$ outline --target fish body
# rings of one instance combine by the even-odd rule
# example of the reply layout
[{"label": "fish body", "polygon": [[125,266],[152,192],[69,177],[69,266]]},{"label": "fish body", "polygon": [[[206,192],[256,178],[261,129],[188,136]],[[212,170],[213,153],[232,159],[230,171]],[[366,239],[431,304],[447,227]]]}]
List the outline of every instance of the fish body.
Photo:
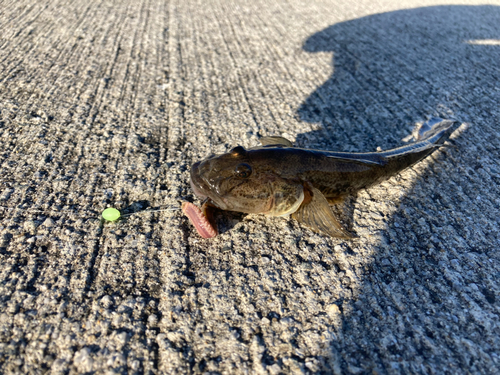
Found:
[{"label": "fish body", "polygon": [[207,200],[209,204],[220,209],[248,213],[259,213],[271,216],[291,216],[316,231],[337,237],[349,238],[353,236],[342,227],[331,211],[329,204],[341,201],[344,197],[357,191],[387,179],[421,160],[430,154],[449,137],[454,121],[437,119],[432,119],[422,127],[415,143],[383,152],[351,153],[314,150],[293,147],[290,141],[280,137],[266,137],[261,140],[262,146],[248,149],[238,146],[232,149],[229,153],[213,156],[194,164],[191,170],[191,185],[196,195]]}]

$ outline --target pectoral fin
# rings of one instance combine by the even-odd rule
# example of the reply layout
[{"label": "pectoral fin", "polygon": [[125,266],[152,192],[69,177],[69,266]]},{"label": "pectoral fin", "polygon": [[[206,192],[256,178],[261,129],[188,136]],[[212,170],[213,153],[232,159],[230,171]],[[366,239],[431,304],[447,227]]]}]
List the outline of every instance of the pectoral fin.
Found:
[{"label": "pectoral fin", "polygon": [[305,190],[306,196],[303,203],[296,212],[292,214],[292,217],[310,228],[314,231],[336,237],[349,239],[355,237],[346,230],[345,230],[335,217],[324,195],[317,189],[309,185]]},{"label": "pectoral fin", "polygon": [[278,136],[267,136],[259,139],[260,142],[262,146],[271,146],[271,145],[287,147],[293,147],[293,143],[285,138]]}]

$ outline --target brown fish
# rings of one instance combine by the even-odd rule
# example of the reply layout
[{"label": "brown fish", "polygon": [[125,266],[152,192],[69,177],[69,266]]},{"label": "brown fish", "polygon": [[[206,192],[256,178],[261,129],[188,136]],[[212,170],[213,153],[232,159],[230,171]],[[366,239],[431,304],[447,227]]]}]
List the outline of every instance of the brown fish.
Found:
[{"label": "brown fish", "polygon": [[[238,146],[225,154],[212,156],[193,165],[191,171],[191,185],[195,194],[205,201],[203,213],[209,205],[224,210],[248,213],[259,213],[271,216],[290,216],[315,231],[336,237],[349,238],[354,236],[343,228],[334,215],[329,205],[340,201],[347,195],[387,179],[423,159],[439,147],[451,134],[454,121],[433,118],[421,127],[414,143],[394,149],[380,152],[358,153],[335,152],[294,148],[291,142],[281,137],[265,137],[261,139],[262,146],[248,149]],[[203,226],[209,222],[197,214],[197,220],[204,220]],[[194,214],[189,217],[196,224],[193,220]]]}]

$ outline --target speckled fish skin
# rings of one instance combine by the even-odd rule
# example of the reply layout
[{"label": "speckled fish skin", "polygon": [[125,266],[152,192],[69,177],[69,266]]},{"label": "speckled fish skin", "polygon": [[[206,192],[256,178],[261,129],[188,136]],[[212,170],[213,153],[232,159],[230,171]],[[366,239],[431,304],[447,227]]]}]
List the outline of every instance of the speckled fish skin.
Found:
[{"label": "speckled fish skin", "polygon": [[191,171],[191,185],[196,195],[202,198],[208,198],[213,205],[221,209],[249,213],[260,213],[272,216],[283,216],[291,214],[295,218],[316,231],[339,237],[353,237],[336,220],[326,202],[337,202],[347,195],[387,179],[423,159],[439,147],[450,135],[454,122],[450,120],[432,119],[422,127],[416,142],[402,147],[382,152],[354,153],[333,152],[290,147],[291,143],[284,138],[276,137],[263,138],[262,143],[266,146],[245,149],[239,145],[226,154],[212,156],[193,165]]}]

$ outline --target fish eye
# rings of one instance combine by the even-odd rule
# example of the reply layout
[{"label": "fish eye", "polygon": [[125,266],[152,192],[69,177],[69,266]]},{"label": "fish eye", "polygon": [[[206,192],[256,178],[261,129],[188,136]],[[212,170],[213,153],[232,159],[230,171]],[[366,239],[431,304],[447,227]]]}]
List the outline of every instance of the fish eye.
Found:
[{"label": "fish eye", "polygon": [[246,151],[242,146],[235,146],[230,152],[232,155],[237,156],[244,155]]},{"label": "fish eye", "polygon": [[237,165],[234,172],[235,172],[235,175],[240,178],[247,178],[251,176],[252,170],[251,166],[245,163],[240,163],[242,164]]}]

